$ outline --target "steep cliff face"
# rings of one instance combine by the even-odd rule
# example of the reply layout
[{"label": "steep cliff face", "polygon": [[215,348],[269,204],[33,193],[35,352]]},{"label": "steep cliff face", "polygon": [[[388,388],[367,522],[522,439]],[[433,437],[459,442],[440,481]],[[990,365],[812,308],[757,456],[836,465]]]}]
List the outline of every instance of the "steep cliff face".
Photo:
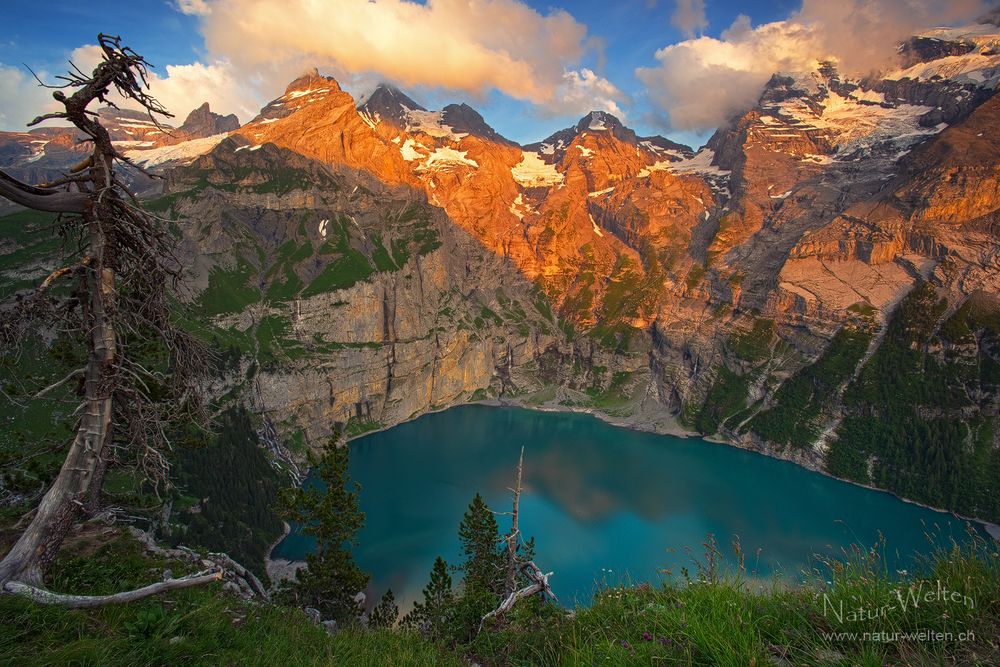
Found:
[{"label": "steep cliff face", "polygon": [[489,252],[429,203],[421,191],[406,185],[388,186],[360,170],[331,167],[272,144],[251,147],[234,137],[188,167],[171,171],[167,195],[151,204],[171,211],[184,235],[184,255],[190,259],[193,306],[212,322],[211,334],[230,359],[225,390],[244,397],[294,442],[318,446],[335,427],[353,434],[398,423],[419,414],[469,400],[522,394],[552,380],[559,372],[542,368],[542,358],[554,355],[573,359],[573,352],[540,290],[523,276],[509,260]]}]

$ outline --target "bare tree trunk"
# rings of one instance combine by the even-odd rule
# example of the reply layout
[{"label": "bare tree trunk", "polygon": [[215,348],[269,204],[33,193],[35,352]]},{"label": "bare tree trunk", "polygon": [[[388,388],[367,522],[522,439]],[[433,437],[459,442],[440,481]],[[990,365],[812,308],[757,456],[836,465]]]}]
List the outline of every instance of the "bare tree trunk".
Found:
[{"label": "bare tree trunk", "polygon": [[517,578],[517,542],[519,535],[519,499],[521,491],[522,481],[524,447],[522,445],[517,472],[516,484],[513,490],[513,505],[511,530],[507,538],[507,575],[505,587],[505,596],[509,596],[516,590]]},{"label": "bare tree trunk", "polygon": [[[104,205],[98,202],[84,212],[89,238],[89,254],[92,260],[87,269],[89,300],[85,325],[90,329],[90,352],[85,370],[84,397],[75,436],[63,465],[55,481],[43,498],[30,524],[0,563],[0,586],[14,580],[39,587],[66,534],[83,508],[100,462],[107,439],[112,412],[112,380],[116,350],[116,337],[108,315],[114,309],[115,273],[104,265],[105,238],[101,223]],[[109,183],[103,170],[111,171],[103,156],[95,149],[95,181],[98,188]]]},{"label": "bare tree trunk", "polygon": [[90,608],[110,604],[121,604],[141,599],[168,590],[174,590],[196,586],[221,580],[223,575],[222,571],[203,571],[198,573],[175,579],[170,579],[137,589],[110,595],[92,596],[58,594],[17,581],[8,582],[3,589],[9,593],[23,596],[42,604],[60,605],[70,608]]},{"label": "bare tree trunk", "polygon": [[114,436],[114,424],[112,421],[109,425],[104,446],[88,491],[88,498],[83,509],[85,516],[92,517],[101,511],[101,494],[105,478],[109,465],[109,459],[111,447]]}]

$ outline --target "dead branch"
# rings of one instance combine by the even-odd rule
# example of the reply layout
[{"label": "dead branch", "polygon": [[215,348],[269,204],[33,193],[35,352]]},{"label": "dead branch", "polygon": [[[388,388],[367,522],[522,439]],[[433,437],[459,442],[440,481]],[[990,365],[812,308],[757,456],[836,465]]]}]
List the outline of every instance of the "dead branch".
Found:
[{"label": "dead branch", "polygon": [[77,192],[60,192],[42,189],[27,185],[0,171],[0,195],[19,205],[45,212],[66,213],[83,213],[90,204],[89,194]]},{"label": "dead branch", "polygon": [[112,604],[121,604],[137,600],[166,591],[182,589],[222,580],[222,570],[207,570],[178,578],[173,578],[140,588],[110,595],[96,596],[71,595],[54,593],[47,590],[16,581],[9,581],[4,586],[5,592],[26,597],[40,604],[57,605],[75,609],[90,608]]},{"label": "dead branch", "polygon": [[84,373],[85,369],[82,368],[74,370],[62,379],[49,385],[35,394],[33,398],[37,399],[42,397],[51,391],[61,386],[70,380]]},{"label": "dead branch", "polygon": [[557,602],[557,598],[550,588],[549,579],[554,573],[542,573],[532,560],[522,566],[521,571],[532,583],[518,590],[511,592],[496,609],[488,613],[481,619],[480,630],[487,619],[494,618],[501,618],[512,609],[519,600],[540,594]]},{"label": "dead branch", "polygon": [[133,526],[128,526],[128,530],[144,547],[148,552],[161,557],[190,562],[196,566],[216,568],[220,571],[225,582],[225,587],[245,599],[257,597],[265,600],[269,599],[269,594],[260,581],[253,573],[226,554],[211,552],[205,557],[186,547],[166,548],[157,545],[150,534]]}]

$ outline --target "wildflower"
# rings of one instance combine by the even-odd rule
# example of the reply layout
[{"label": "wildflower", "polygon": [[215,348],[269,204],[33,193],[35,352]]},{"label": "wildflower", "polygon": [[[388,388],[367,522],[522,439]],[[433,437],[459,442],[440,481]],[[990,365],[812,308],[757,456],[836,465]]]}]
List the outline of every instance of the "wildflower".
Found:
[{"label": "wildflower", "polygon": [[629,649],[630,651],[631,647],[631,646],[628,641],[624,640],[621,640],[620,645],[621,643],[622,648]]},{"label": "wildflower", "polygon": [[652,635],[647,631],[648,632],[643,632],[642,637],[644,641],[652,641],[653,639]]},{"label": "wildflower", "polygon": [[661,636],[661,637],[658,638],[658,642],[662,645],[664,646],[668,646],[672,644],[672,640]]}]

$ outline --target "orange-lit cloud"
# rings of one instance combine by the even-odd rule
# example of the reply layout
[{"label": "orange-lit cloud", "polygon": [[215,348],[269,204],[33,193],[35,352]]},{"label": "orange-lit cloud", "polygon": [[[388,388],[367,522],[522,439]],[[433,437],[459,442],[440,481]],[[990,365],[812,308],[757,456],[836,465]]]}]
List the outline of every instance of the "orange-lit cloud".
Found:
[{"label": "orange-lit cloud", "polygon": [[278,78],[270,73],[277,68],[283,77],[292,62],[300,69],[314,64],[339,76],[370,73],[405,86],[439,87],[479,95],[495,89],[519,99],[562,112],[581,91],[593,88],[594,76],[612,102],[622,96],[610,82],[576,68],[590,45],[585,27],[564,10],[552,10],[543,15],[518,0],[429,0],[425,4],[406,0],[341,0],[337,2],[246,0],[216,0],[198,4],[208,52],[231,63],[238,72],[253,72],[265,79]]}]

